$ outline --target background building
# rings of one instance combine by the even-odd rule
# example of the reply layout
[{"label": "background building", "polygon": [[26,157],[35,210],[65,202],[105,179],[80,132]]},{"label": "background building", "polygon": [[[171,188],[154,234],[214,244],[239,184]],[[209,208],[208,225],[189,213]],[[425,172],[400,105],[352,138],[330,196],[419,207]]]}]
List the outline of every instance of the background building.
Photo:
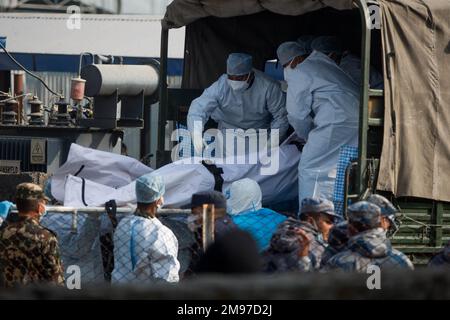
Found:
[{"label": "background building", "polygon": [[[43,79],[52,89],[66,97],[70,96],[70,80],[77,75],[81,52],[105,55],[112,55],[117,58],[123,58],[126,64],[138,64],[149,58],[160,58],[160,48],[161,18],[169,1],[121,1],[115,0],[93,1],[26,1],[0,0],[0,36],[7,36],[6,48],[20,63]],[[171,32],[169,47],[169,76],[167,80],[170,86],[175,87],[180,86],[184,51],[184,28]],[[0,90],[13,89],[13,74],[21,71],[0,49]],[[52,106],[56,99],[35,79],[26,74],[25,81],[25,91],[37,95],[44,103],[46,107]],[[126,129],[125,141],[130,155],[139,158],[140,153],[139,136],[139,129]],[[67,29],[66,24],[70,16],[66,11],[69,5],[78,5],[81,9],[81,28],[74,30]],[[157,121],[158,108],[156,104],[152,108],[151,119],[145,119],[151,122],[154,128],[151,139],[151,149],[156,151]],[[90,63],[90,57],[86,56],[83,60],[83,64]]]},{"label": "background building", "polygon": [[29,12],[66,12],[67,7],[71,5],[77,5],[81,7],[81,11],[85,13],[99,13],[122,14],[140,14],[163,15],[166,7],[172,0],[135,0],[131,1],[113,0],[85,0],[81,1],[77,0],[46,0],[40,1],[34,0],[0,0],[0,11]]}]

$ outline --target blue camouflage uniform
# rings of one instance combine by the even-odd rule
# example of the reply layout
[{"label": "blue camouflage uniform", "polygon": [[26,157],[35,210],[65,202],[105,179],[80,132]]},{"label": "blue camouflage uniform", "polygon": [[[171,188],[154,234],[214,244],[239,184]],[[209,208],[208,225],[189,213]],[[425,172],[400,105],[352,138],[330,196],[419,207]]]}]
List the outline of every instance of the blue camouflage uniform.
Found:
[{"label": "blue camouflage uniform", "polygon": [[333,256],[346,249],[348,242],[349,238],[348,233],[348,224],[346,220],[335,225],[331,230],[328,239],[328,245],[325,250],[322,256],[321,262],[321,266],[324,266]]},{"label": "blue camouflage uniform", "polygon": [[[306,271],[318,270],[320,268],[322,256],[328,244],[324,239],[316,226],[306,221],[301,221],[291,218],[289,218],[278,226],[277,230],[272,238],[269,250],[265,253],[266,271],[272,272],[277,271],[287,271],[291,270]],[[320,198],[305,198],[302,202],[301,214],[325,214],[337,217],[334,213],[334,204],[328,200]],[[300,258],[297,253],[302,249],[297,235],[294,229],[302,229],[306,234],[310,240],[308,256]]]},{"label": "blue camouflage uniform", "polygon": [[366,201],[362,201],[351,205],[348,209],[348,213],[349,225],[358,226],[363,226],[366,230],[358,233],[350,238],[346,250],[332,257],[324,267],[324,271],[335,270],[340,270],[350,272],[366,272],[368,266],[372,265],[376,265],[383,269],[408,269],[413,270],[414,268],[410,260],[404,254],[397,250],[392,248],[390,241],[386,238],[386,232],[381,228],[379,228],[381,217],[381,211],[379,207]]},{"label": "blue camouflage uniform", "polygon": [[431,259],[428,265],[430,267],[445,267],[449,268],[450,266],[450,241],[449,241],[442,251],[435,256]]}]

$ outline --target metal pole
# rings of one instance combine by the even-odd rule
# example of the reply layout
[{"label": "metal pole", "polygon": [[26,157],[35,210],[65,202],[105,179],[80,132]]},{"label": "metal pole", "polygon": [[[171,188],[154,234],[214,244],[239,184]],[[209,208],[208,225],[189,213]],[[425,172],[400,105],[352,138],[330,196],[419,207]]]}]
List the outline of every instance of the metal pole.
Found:
[{"label": "metal pole", "polygon": [[[77,208],[75,207],[53,206],[46,206],[46,211],[50,213],[72,214],[75,212],[86,214],[105,213],[106,211],[104,207],[81,207]],[[191,209],[171,209],[168,208],[164,209],[159,209],[156,214],[191,214]],[[135,208],[128,207],[126,208],[117,208],[116,212],[118,213],[131,214],[135,212]],[[15,206],[10,209],[14,212],[18,212]]]},{"label": "metal pole", "polygon": [[24,73],[23,71],[19,71],[19,72],[14,74],[14,96],[17,96],[18,105],[17,116],[17,122],[19,125],[22,124],[23,120],[23,103],[24,83]]},{"label": "metal pole", "polygon": [[366,0],[354,0],[360,11],[361,17],[362,36],[361,65],[362,74],[361,85],[359,120],[358,170],[357,179],[357,190],[360,195],[365,191],[365,178],[364,180],[367,164],[367,146],[368,124],[368,111],[369,89],[370,56],[371,36],[371,31],[369,11]]},{"label": "metal pole", "polygon": [[161,40],[160,67],[160,93],[159,95],[160,99],[159,103],[158,122],[158,133],[157,156],[157,169],[165,163],[165,129],[167,122],[168,95],[167,88],[167,80],[168,46],[168,38],[169,30],[163,23],[162,27]]},{"label": "metal pole", "polygon": [[213,204],[204,204],[203,206],[203,210],[202,215],[203,213],[202,226],[202,238],[203,250],[206,251],[206,250],[214,241],[214,235],[215,229],[214,231],[215,223],[214,225],[215,217],[215,209]]}]

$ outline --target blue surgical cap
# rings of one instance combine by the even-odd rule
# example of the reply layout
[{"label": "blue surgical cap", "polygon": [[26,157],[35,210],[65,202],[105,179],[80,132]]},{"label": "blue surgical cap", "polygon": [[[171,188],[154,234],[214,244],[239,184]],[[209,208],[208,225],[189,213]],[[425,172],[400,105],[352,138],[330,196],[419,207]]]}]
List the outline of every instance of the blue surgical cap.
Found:
[{"label": "blue surgical cap", "polygon": [[151,203],[156,201],[164,195],[165,191],[165,185],[161,176],[157,175],[153,173],[149,173],[140,177],[136,180],[136,197],[138,203]]},{"label": "blue surgical cap", "polygon": [[244,75],[250,73],[252,70],[252,58],[250,55],[242,53],[231,53],[228,58],[227,61],[227,74],[232,75]]},{"label": "blue surgical cap", "polygon": [[303,56],[307,54],[308,54],[307,50],[304,43],[302,44],[296,42],[290,41],[292,42],[287,42],[283,43],[278,47],[277,51],[277,55],[281,65],[285,65],[291,61],[293,59],[298,56]]},{"label": "blue surgical cap", "polygon": [[335,53],[340,54],[342,54],[342,44],[339,38],[332,36],[321,36],[314,39],[311,44],[312,49],[321,52],[325,54]]},{"label": "blue surgical cap", "polygon": [[302,35],[297,39],[297,43],[301,44],[300,45],[306,49],[307,54],[313,53],[312,52],[311,43],[316,37],[317,36],[309,35]]}]

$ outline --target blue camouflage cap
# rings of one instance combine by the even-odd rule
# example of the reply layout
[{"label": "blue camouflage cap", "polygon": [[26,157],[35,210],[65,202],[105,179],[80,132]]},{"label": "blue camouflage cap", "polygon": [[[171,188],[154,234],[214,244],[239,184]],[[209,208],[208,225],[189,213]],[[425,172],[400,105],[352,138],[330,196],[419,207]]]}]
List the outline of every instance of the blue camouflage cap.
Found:
[{"label": "blue camouflage cap", "polygon": [[340,216],[335,213],[334,206],[333,202],[323,198],[304,198],[301,203],[301,215],[306,213],[313,214],[317,214],[321,213],[340,218]]},{"label": "blue camouflage cap", "polygon": [[138,203],[151,203],[156,201],[164,195],[165,191],[165,185],[162,177],[158,175],[153,173],[149,173],[140,177],[136,181],[136,188],[135,186],[136,194],[136,198]]},{"label": "blue camouflage cap", "polygon": [[227,63],[227,74],[230,75],[244,75],[250,73],[252,70],[252,56],[249,55],[244,53],[232,53],[228,56]]},{"label": "blue camouflage cap", "polygon": [[321,52],[325,54],[335,53],[340,54],[342,54],[343,50],[342,48],[342,44],[339,38],[332,36],[321,36],[314,39],[311,44],[312,49]]},{"label": "blue camouflage cap", "polygon": [[310,35],[301,35],[297,40],[297,44],[298,42],[301,46],[305,48],[306,52],[306,54],[308,54],[312,53],[312,49],[311,45],[312,41],[316,38],[316,36]]},{"label": "blue camouflage cap", "polygon": [[296,229],[300,227],[299,221],[294,219],[290,217],[279,225],[273,234],[270,242],[270,246],[273,251],[280,253],[285,253],[292,252],[300,248],[299,238]]},{"label": "blue camouflage cap", "polygon": [[303,56],[307,54],[308,54],[307,48],[305,43],[300,43],[292,41],[288,42],[285,42],[280,45],[277,50],[277,55],[281,65],[283,66],[287,64],[293,59],[298,56]]},{"label": "blue camouflage cap", "polygon": [[348,228],[348,223],[347,221],[343,221],[339,223],[334,225],[331,229],[328,238],[328,244],[334,248],[340,248],[344,246],[345,246],[349,239]]},{"label": "blue camouflage cap", "polygon": [[398,213],[398,211],[390,201],[386,198],[382,196],[377,194],[373,194],[367,198],[367,201],[376,205],[380,208],[381,211],[381,215],[384,216],[388,217],[390,219],[395,219],[395,217]]},{"label": "blue camouflage cap", "polygon": [[348,218],[350,223],[356,222],[371,228],[376,228],[380,226],[381,220],[381,209],[376,205],[367,201],[361,201],[355,203],[348,207],[347,212]]}]

